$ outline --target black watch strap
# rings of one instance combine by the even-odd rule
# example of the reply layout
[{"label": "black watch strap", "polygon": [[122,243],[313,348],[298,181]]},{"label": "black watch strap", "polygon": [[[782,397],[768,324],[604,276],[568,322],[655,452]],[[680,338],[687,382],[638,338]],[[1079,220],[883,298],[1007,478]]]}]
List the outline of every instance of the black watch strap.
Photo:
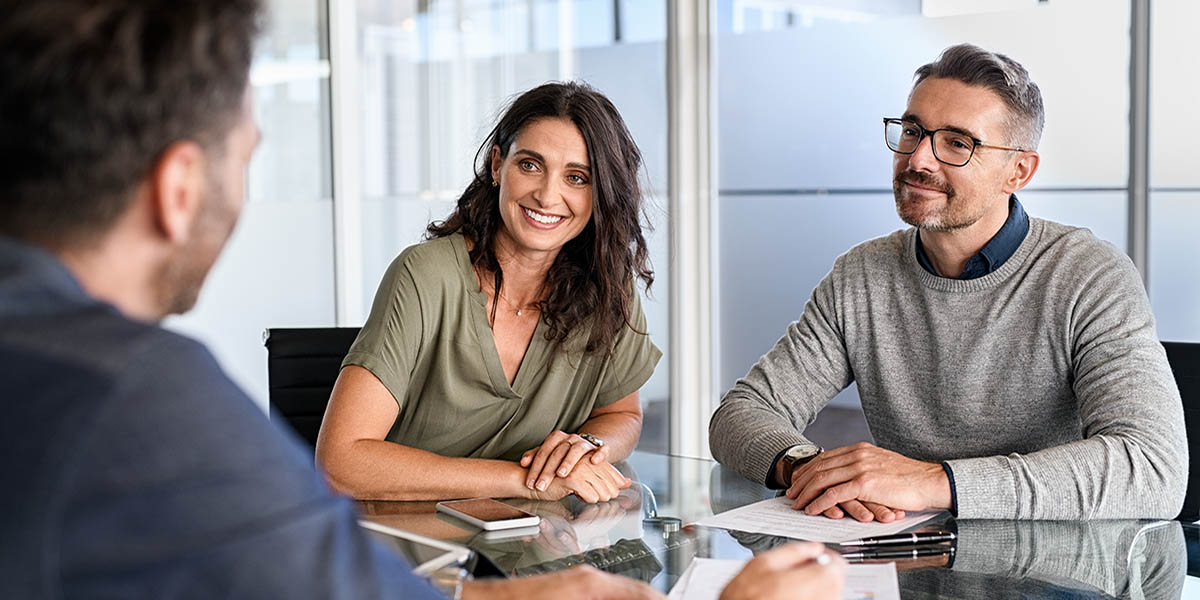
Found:
[{"label": "black watch strap", "polygon": [[779,463],[783,460],[786,453],[792,446],[788,446],[779,451],[772,462],[766,476],[765,487],[775,490],[784,489],[789,486],[780,485],[776,478],[776,474],[778,470]]}]

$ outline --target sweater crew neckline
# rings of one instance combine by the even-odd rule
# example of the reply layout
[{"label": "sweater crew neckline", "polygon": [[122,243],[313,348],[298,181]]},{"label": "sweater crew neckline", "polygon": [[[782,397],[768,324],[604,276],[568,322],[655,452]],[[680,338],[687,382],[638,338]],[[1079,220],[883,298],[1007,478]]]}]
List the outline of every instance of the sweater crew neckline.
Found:
[{"label": "sweater crew neckline", "polygon": [[939,277],[926,271],[920,264],[916,255],[917,228],[911,228],[905,232],[904,245],[905,262],[924,287],[937,291],[952,293],[972,293],[990,289],[1004,282],[1017,271],[1022,268],[1043,235],[1045,222],[1039,218],[1030,217],[1029,231],[1015,253],[996,270],[991,273],[974,279],[964,280]]}]

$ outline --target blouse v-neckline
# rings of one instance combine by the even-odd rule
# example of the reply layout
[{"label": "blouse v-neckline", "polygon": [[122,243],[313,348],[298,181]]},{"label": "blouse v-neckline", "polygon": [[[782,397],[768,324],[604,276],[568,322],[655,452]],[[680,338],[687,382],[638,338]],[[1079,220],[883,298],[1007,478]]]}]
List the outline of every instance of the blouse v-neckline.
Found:
[{"label": "blouse v-neckline", "polygon": [[454,247],[464,286],[476,305],[471,313],[483,361],[486,367],[492,387],[497,395],[509,398],[522,398],[527,391],[534,373],[541,371],[544,365],[549,345],[544,334],[544,322],[539,313],[537,324],[510,386],[504,370],[487,310],[488,296],[482,289],[475,275],[466,246],[466,239],[460,234],[455,234],[457,238]]}]

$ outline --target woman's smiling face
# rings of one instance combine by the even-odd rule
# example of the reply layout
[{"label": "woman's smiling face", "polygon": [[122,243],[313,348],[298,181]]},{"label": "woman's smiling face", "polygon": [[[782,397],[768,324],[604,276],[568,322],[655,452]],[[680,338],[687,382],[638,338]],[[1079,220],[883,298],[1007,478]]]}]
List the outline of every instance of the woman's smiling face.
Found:
[{"label": "woman's smiling face", "polygon": [[541,118],[529,122],[519,131],[505,156],[501,157],[499,147],[492,147],[491,166],[493,180],[499,182],[499,204],[503,225],[500,235],[509,238],[512,250],[520,252],[549,252],[555,255],[569,241],[578,235],[590,220],[593,209],[592,175],[586,143],[578,128],[567,118]]}]

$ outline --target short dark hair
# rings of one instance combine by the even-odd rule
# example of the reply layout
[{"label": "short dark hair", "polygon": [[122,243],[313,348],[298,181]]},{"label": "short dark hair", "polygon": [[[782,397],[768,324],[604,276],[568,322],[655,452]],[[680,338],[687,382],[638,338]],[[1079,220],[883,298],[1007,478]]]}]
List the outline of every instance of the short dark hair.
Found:
[{"label": "short dark hair", "polygon": [[583,345],[584,352],[608,352],[621,328],[631,323],[632,294],[636,293],[633,278],[640,277],[649,289],[654,280],[643,230],[642,192],[639,181],[642,156],[617,108],[600,92],[583,82],[546,83],[527,91],[513,101],[477,152],[474,178],[459,199],[455,210],[446,220],[428,225],[427,236],[434,239],[460,232],[473,243],[470,255],[472,263],[494,274],[494,289],[502,290],[503,275],[495,255],[495,237],[502,224],[497,188],[490,167],[491,148],[498,147],[502,158],[506,156],[522,127],[540,118],[567,118],[578,128],[586,144],[592,175],[593,213],[585,228],[562,248],[546,276],[547,297],[539,306],[547,326],[546,339],[563,345],[581,325],[590,324],[590,335]]},{"label": "short dark hair", "polygon": [[1037,149],[1044,125],[1044,106],[1040,89],[1031,79],[1027,70],[1019,63],[1005,55],[983,49],[977,46],[965,43],[946,48],[936,61],[922,66],[916,70],[914,88],[928,78],[942,78],[956,80],[966,84],[983,87],[997,94],[1005,103],[1009,109],[1011,117],[1006,125],[1010,139],[1006,142],[1028,149]]},{"label": "short dark hair", "polygon": [[189,139],[218,152],[241,112],[255,37],[261,28],[260,0],[209,0],[180,2],[172,0],[40,0],[28,2],[5,2],[0,27],[0,233],[46,246],[60,248],[87,242],[106,232],[127,209],[135,186],[147,176],[162,152],[175,142]]}]

